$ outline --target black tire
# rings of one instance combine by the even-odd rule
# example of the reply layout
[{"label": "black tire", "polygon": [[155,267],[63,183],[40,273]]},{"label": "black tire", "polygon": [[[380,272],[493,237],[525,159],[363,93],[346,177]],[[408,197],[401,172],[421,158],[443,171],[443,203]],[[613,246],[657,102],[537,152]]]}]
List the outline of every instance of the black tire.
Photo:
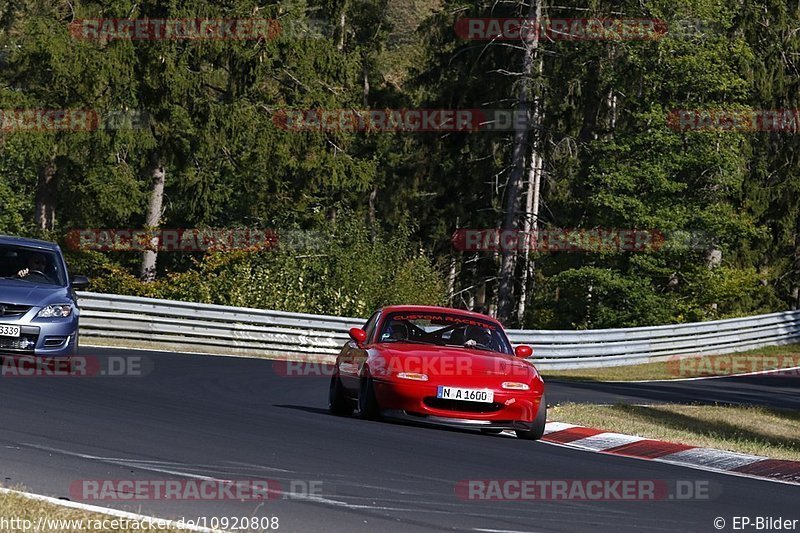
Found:
[{"label": "black tire", "polygon": [[547,407],[545,395],[543,394],[541,398],[539,408],[530,430],[516,430],[515,433],[519,439],[528,440],[539,440],[543,436],[545,428],[547,415]]},{"label": "black tire", "polygon": [[374,386],[373,381],[370,375],[366,374],[362,380],[358,400],[358,404],[360,415],[362,418],[370,420],[376,420],[380,418],[380,409],[374,393]]},{"label": "black tire", "polygon": [[352,401],[345,395],[338,373],[332,374],[329,390],[329,409],[330,413],[340,416],[349,416],[353,414],[354,408]]}]

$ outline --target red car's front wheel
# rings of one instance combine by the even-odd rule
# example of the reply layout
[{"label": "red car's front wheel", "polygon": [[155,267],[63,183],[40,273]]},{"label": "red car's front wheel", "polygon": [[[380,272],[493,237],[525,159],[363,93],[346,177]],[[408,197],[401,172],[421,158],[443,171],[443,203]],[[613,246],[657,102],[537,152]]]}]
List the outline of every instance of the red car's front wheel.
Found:
[{"label": "red car's front wheel", "polygon": [[380,408],[375,395],[374,384],[371,377],[368,372],[362,379],[358,399],[358,404],[361,417],[371,420],[379,419],[380,415]]},{"label": "red car's front wheel", "polygon": [[526,440],[539,440],[543,436],[546,424],[547,410],[547,406],[545,396],[546,395],[542,394],[537,414],[533,422],[530,430],[516,430],[515,432],[518,438]]},{"label": "red car's front wheel", "polygon": [[329,392],[329,411],[333,414],[341,416],[348,416],[352,415],[354,409],[352,401],[345,395],[345,392],[340,379],[338,373],[332,374]]}]

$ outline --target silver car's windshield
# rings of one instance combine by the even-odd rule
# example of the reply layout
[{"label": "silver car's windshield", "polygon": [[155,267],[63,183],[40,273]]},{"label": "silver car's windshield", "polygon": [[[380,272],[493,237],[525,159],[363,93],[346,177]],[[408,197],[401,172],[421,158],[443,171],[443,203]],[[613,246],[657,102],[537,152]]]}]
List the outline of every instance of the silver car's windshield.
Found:
[{"label": "silver car's windshield", "polygon": [[52,251],[29,247],[14,245],[0,244],[0,278],[12,279],[34,284],[65,286],[66,277],[62,263],[56,253]]}]

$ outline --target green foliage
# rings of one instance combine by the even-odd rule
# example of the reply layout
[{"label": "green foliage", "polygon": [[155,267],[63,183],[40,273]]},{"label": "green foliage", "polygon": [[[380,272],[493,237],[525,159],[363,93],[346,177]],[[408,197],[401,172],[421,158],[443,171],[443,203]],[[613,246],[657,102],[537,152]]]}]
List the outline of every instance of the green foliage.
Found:
[{"label": "green foliage", "polygon": [[691,303],[683,314],[687,321],[693,321],[740,316],[751,314],[768,313],[782,306],[769,285],[770,275],[764,271],[760,273],[753,267],[738,268],[730,266],[722,266],[712,270],[701,268],[688,274],[685,301]]},{"label": "green foliage", "polygon": [[23,197],[17,196],[8,184],[0,181],[0,234],[20,234],[26,232],[27,225],[22,213],[31,211],[30,202]]},{"label": "green foliage", "polygon": [[593,267],[583,267],[564,271],[548,279],[537,303],[540,310],[533,318],[536,327],[548,329],[589,329],[599,327],[627,327],[710,320],[769,312],[780,306],[768,284],[768,277],[752,268],[721,267],[714,269],[699,267],[684,273],[685,278],[679,287],[659,287],[643,276],[627,276],[618,271]]},{"label": "green foliage", "polygon": [[[548,290],[553,294],[552,315],[556,320],[548,326],[559,329],[589,329],[595,327],[630,327],[642,324],[660,324],[672,321],[676,313],[676,307],[674,301],[654,292],[646,279],[627,277],[609,269],[590,267],[565,270],[548,281]],[[557,300],[555,296],[556,290],[558,294]]]},{"label": "green foliage", "polygon": [[[541,41],[542,70],[524,81],[519,75],[523,48],[516,43],[464,41],[452,30],[458,17],[526,17],[527,3],[480,0],[200,0],[195,2],[111,0],[21,0],[0,4],[0,108],[92,109],[104,116],[123,109],[146,112],[144,127],[83,132],[24,132],[0,130],[0,232],[59,238],[73,228],[142,227],[154,161],[162,161],[166,172],[163,227],[303,228],[324,233],[326,246],[312,250],[285,248],[265,253],[159,254],[157,281],[145,285],[134,277],[139,257],[133,253],[68,253],[71,270],[94,275],[93,290],[267,308],[362,316],[384,303],[446,303],[443,265],[455,264],[454,291],[467,301],[492,307],[498,270],[497,253],[454,254],[449,238],[456,228],[496,228],[502,219],[514,132],[388,133],[285,130],[274,119],[281,110],[335,109],[513,109],[520,83],[529,83],[542,109],[542,121],[532,134],[545,163],[539,222],[542,228],[610,228],[659,230],[668,238],[663,247],[649,252],[537,253],[523,326],[570,328],[620,327],[719,318],[780,310],[799,305],[795,293],[800,283],[800,137],[795,134],[738,132],[682,132],[671,129],[666,116],[674,109],[800,109],[800,77],[797,72],[799,7],[785,2],[736,2],[732,0],[545,2],[545,18],[624,17],[704,22],[705,34],[669,33],[664,38],[640,41]],[[263,40],[87,40],[71,37],[67,24],[76,17],[243,18],[279,16],[285,29],[328,25],[321,33],[291,31]],[[52,161],[56,169],[52,187],[57,223],[50,234],[34,226],[40,172]],[[709,264],[708,253],[722,253],[721,265]]]},{"label": "green foliage", "polygon": [[401,228],[391,236],[381,235],[372,240],[366,227],[350,219],[315,241],[315,247],[302,253],[289,248],[254,253],[245,251],[210,253],[198,260],[192,268],[182,272],[170,273],[152,283],[143,283],[119,266],[108,263],[96,263],[87,258],[75,260],[71,263],[73,271],[78,264],[87,267],[98,275],[92,279],[91,290],[121,294],[290,311],[364,317],[383,305],[409,303],[439,305],[445,303],[445,291],[440,273],[427,255],[413,242],[407,229]]}]

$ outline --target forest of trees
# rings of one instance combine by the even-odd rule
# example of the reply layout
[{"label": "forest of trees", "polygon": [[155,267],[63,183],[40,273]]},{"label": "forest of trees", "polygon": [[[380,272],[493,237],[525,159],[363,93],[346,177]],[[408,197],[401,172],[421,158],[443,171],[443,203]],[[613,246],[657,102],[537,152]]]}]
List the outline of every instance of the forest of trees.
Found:
[{"label": "forest of trees", "polygon": [[[92,276],[92,290],[361,317],[378,306],[391,303],[429,303],[484,310],[514,327],[563,329],[621,327],[706,320],[799,308],[800,297],[800,137],[796,126],[774,131],[680,129],[671,118],[677,110],[797,110],[800,106],[800,3],[783,0],[502,1],[464,0],[0,0],[0,106],[5,118],[0,130],[0,233],[64,241],[71,230],[90,228],[261,228],[317,234],[315,246],[286,246],[271,250],[201,253],[66,251],[71,270]],[[280,112],[312,110],[477,109],[518,111],[528,118],[526,127],[496,131],[400,131],[294,130],[280,126]],[[650,230],[664,236],[661,246],[641,251],[605,249],[574,251],[458,250],[450,239],[458,228],[499,228],[527,231],[570,228]],[[554,19],[657,19],[667,31],[646,39],[562,39],[543,33],[517,40],[468,40],[455,29],[467,17]],[[83,38],[75,32],[76,20],[95,19],[274,19],[282,30],[261,39],[171,39]],[[101,126],[81,131],[30,131],[7,122],[20,109],[94,110]]]}]

